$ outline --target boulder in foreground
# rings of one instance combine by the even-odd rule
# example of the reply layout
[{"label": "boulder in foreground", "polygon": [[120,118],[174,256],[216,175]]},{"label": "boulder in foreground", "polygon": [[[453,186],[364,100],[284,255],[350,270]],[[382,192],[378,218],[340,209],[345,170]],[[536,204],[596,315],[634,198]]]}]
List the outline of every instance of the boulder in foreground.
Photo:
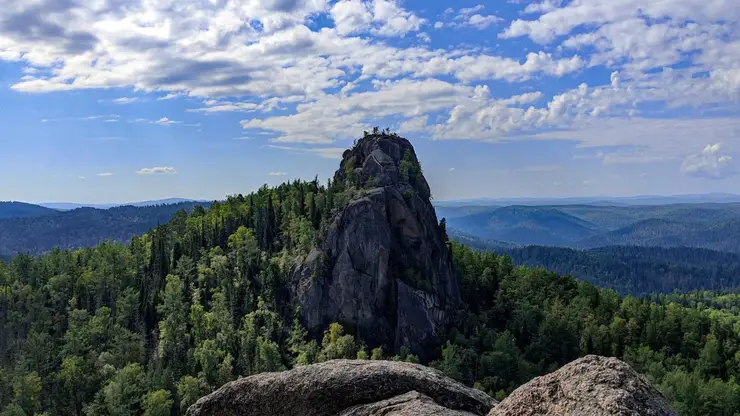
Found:
[{"label": "boulder in foreground", "polygon": [[629,415],[654,416],[675,416],[676,414],[662,394],[627,364],[615,358],[608,358],[591,355],[577,360],[548,375],[536,378],[521,386],[491,411],[488,416],[516,415],[521,416],[625,416]]},{"label": "boulder in foreground", "polygon": [[279,373],[264,373],[233,381],[195,403],[187,412],[188,416],[220,415],[225,416],[274,416],[281,415],[302,416],[441,415],[448,416],[485,415],[497,402],[481,391],[469,388],[445,376],[439,371],[415,364],[389,361],[371,361],[335,360]]}]

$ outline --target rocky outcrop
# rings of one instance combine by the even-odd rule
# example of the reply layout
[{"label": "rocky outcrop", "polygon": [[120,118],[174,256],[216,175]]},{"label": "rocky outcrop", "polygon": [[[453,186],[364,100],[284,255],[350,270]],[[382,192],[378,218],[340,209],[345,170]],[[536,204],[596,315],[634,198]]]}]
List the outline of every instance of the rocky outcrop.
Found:
[{"label": "rocky outcrop", "polygon": [[187,412],[188,416],[218,415],[225,416],[303,416],[440,415],[451,416],[474,415],[485,415],[496,402],[484,393],[467,387],[444,376],[440,372],[420,365],[398,362],[336,360],[279,373],[263,373],[228,383],[215,392],[199,400]]},{"label": "rocky outcrop", "polygon": [[500,404],[484,393],[464,386],[434,370],[420,365],[400,362],[336,360],[279,373],[263,373],[229,383],[210,395],[201,399],[188,410],[187,416],[208,416],[212,415],[235,416],[377,416],[411,416],[471,416],[476,415],[503,416],[676,416],[664,396],[625,363],[614,358],[587,356],[571,363],[551,374],[536,378],[516,390]]},{"label": "rocky outcrop", "polygon": [[625,363],[615,358],[608,358],[596,356],[586,356],[567,365],[555,372],[535,379],[520,387],[491,411],[488,416],[516,415],[521,416],[558,416],[562,415],[583,416],[631,415],[652,416],[672,416],[676,415],[662,394],[645,379],[634,371]]},{"label": "rocky outcrop", "polygon": [[397,351],[403,346],[422,357],[429,344],[437,339],[458,306],[460,297],[457,277],[434,209],[429,198],[429,187],[422,173],[414,149],[408,140],[389,134],[366,135],[351,149],[346,151],[333,181],[345,196],[350,196],[349,202],[337,211],[320,242],[294,271],[292,292],[296,303],[300,305],[304,325],[314,334],[322,333],[331,322],[338,322],[350,328],[371,347],[382,345]]}]

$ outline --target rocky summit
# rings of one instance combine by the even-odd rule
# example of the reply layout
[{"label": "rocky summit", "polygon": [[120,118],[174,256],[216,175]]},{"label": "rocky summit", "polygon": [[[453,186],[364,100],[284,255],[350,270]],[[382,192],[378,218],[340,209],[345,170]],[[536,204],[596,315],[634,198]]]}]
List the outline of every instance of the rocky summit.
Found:
[{"label": "rocky summit", "polygon": [[551,374],[537,378],[522,386],[500,403],[480,391],[472,389],[444,376],[438,371],[416,364],[388,361],[338,360],[297,368],[283,373],[263,373],[229,383],[190,407],[187,416],[268,416],[390,416],[471,416],[478,415],[499,416],[670,416],[676,415],[660,393],[626,364],[614,358],[587,356],[574,362]]},{"label": "rocky summit", "polygon": [[425,349],[441,334],[460,303],[458,282],[445,236],[430,200],[430,191],[413,147],[409,141],[394,134],[367,134],[345,153],[333,182],[351,196],[335,213],[320,242],[294,270],[292,291],[295,301],[300,305],[304,325],[313,333],[321,333],[331,322],[338,322],[353,330],[360,338],[396,351],[404,347],[423,358]]}]

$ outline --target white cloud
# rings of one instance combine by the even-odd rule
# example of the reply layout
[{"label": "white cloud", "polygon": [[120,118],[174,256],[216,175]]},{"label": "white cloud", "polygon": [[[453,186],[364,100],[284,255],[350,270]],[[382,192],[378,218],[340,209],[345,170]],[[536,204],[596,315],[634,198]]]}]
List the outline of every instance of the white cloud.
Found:
[{"label": "white cloud", "polygon": [[448,171],[451,172],[455,171],[456,170],[453,166],[452,168],[449,168]]},{"label": "white cloud", "polygon": [[135,173],[144,175],[163,174],[176,174],[177,172],[175,168],[171,167],[154,167],[150,168],[142,168]]},{"label": "white cloud", "polygon": [[[723,150],[737,153],[737,103],[740,98],[740,10],[734,0],[672,0],[668,1],[612,0],[519,2],[522,15],[505,25],[499,40],[482,35],[443,48],[428,42],[428,31],[433,28],[489,28],[499,19],[482,5],[445,11],[433,25],[402,0],[356,0],[182,1],[171,7],[167,2],[105,0],[82,2],[46,0],[6,0],[0,32],[0,58],[22,67],[11,88],[28,93],[124,88],[143,98],[199,100],[194,117],[221,112],[244,112],[245,137],[266,133],[276,142],[329,144],[340,138],[356,137],[386,117],[406,131],[424,131],[431,139],[514,140],[571,140],[581,147],[622,146],[631,150],[606,154],[604,164],[664,160],[676,163],[704,143],[723,143]],[[86,117],[45,118],[43,122],[82,120],[108,122],[122,119],[116,114]],[[199,127],[200,122],[186,123],[165,117],[131,122]],[[529,52],[517,38],[527,37],[543,46]]]},{"label": "white cloud", "polygon": [[427,129],[428,116],[424,115],[424,116],[415,117],[406,121],[401,124],[399,129],[401,133],[423,131]]},{"label": "white cloud", "polygon": [[299,96],[278,97],[274,97],[264,100],[260,103],[250,102],[241,102],[223,101],[211,99],[203,101],[206,107],[191,109],[185,111],[192,112],[212,113],[221,112],[253,112],[257,111],[264,112],[268,112],[274,109],[285,109],[280,105],[287,103],[292,103],[304,101],[307,97],[298,95]]},{"label": "white cloud", "polygon": [[494,15],[485,15],[478,13],[486,7],[480,3],[479,5],[469,8],[463,8],[458,11],[457,15],[450,19],[447,18],[454,13],[454,9],[447,9],[443,15],[444,21],[439,21],[435,22],[434,27],[436,30],[446,26],[454,28],[471,28],[479,30],[483,30],[494,24],[501,22],[503,19]]},{"label": "white cloud", "polygon": [[183,122],[181,121],[177,121],[171,120],[166,117],[163,117],[155,121],[153,121],[154,124],[165,125],[179,124]]},{"label": "white cloud", "polygon": [[99,173],[95,176],[102,177],[109,177],[114,176],[114,174],[109,172],[105,172],[103,173]]},{"label": "white cloud", "polygon": [[413,13],[404,9],[397,4],[397,0],[373,0],[373,7],[374,21],[379,23],[379,27],[374,28],[371,32],[377,35],[389,37],[398,36],[403,37],[409,32],[418,31],[422,25],[426,23],[425,19],[420,18]]},{"label": "white cloud", "polygon": [[164,96],[157,98],[158,101],[169,100],[177,98],[184,96],[183,95],[179,93],[169,93]]},{"label": "white cloud", "polygon": [[243,102],[241,103],[221,103],[213,105],[207,107],[192,109],[188,109],[185,111],[192,112],[201,112],[205,113],[222,112],[251,112],[256,110],[259,104],[247,102]]},{"label": "white cloud", "polygon": [[490,26],[503,20],[503,19],[493,15],[484,15],[476,14],[471,16],[465,21],[464,25],[472,27],[481,30],[488,28]]},{"label": "white cloud", "polygon": [[111,100],[112,103],[117,104],[129,104],[139,102],[141,101],[141,98],[137,97],[122,97]]},{"label": "white cloud", "polygon": [[338,33],[344,35],[366,30],[370,25],[373,19],[373,15],[368,3],[360,0],[340,0],[331,8],[331,15],[334,20]]},{"label": "white cloud", "polygon": [[523,20],[519,19],[513,22],[502,35],[504,38],[522,36],[529,36],[532,40],[543,43],[552,41],[555,37],[568,34],[574,29],[583,25],[596,24],[625,20],[636,17],[644,17],[657,20],[668,18],[677,21],[691,20],[700,24],[711,23],[722,20],[729,21],[736,21],[740,19],[740,14],[733,0],[716,0],[709,2],[698,0],[674,0],[666,2],[646,2],[639,0],[624,0],[617,2],[610,0],[595,0],[587,2],[570,2],[567,6],[559,7],[557,3],[549,2],[546,7],[534,7],[529,11],[543,13],[537,20]]},{"label": "white cloud", "polygon": [[682,172],[694,176],[715,179],[722,179],[730,175],[735,173],[731,165],[732,157],[728,155],[720,155],[721,146],[718,144],[707,145],[700,154],[688,155],[681,166]]},{"label": "white cloud", "polygon": [[269,171],[268,176],[285,176],[288,174],[285,172],[275,171],[274,172],[270,172]]},{"label": "white cloud", "polygon": [[426,43],[432,42],[431,41],[431,37],[425,32],[421,32],[416,35],[417,38]]},{"label": "white cloud", "polygon": [[79,175],[81,176],[76,177],[81,180],[85,180],[85,176],[83,176]]},{"label": "white cloud", "polygon": [[59,122],[68,121],[93,121],[100,120],[104,119],[104,121],[114,120],[118,120],[121,116],[117,114],[109,114],[107,115],[98,115],[79,117],[69,117],[53,118],[49,118],[41,119],[41,123]]},{"label": "white cloud", "polygon": [[375,91],[361,92],[346,96],[335,96],[327,95],[313,102],[298,105],[296,114],[285,116],[276,116],[263,119],[251,119],[242,121],[243,128],[257,128],[281,132],[284,134],[273,141],[281,142],[329,143],[338,138],[358,137],[362,131],[372,129],[370,121],[389,115],[401,115],[409,117],[415,117],[431,112],[451,108],[463,101],[469,100],[474,96],[475,88],[465,86],[458,86],[434,79],[421,81],[403,80],[395,82],[377,82]]}]

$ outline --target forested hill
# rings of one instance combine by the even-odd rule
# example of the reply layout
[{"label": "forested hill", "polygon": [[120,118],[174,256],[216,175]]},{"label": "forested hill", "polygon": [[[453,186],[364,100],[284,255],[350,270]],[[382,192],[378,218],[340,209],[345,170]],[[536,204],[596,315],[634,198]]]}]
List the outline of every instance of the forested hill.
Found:
[{"label": "forested hill", "polygon": [[740,290],[740,254],[685,247],[679,248],[624,246],[606,247],[582,251],[558,247],[529,246],[518,248],[484,247],[509,256],[515,263],[532,267],[542,266],[557,273],[568,274],[605,288],[612,288],[620,293],[641,296],[657,293],[687,292],[696,290],[735,291]]},{"label": "forested hill", "polygon": [[583,205],[533,206],[437,206],[437,212],[440,217],[446,217],[450,228],[480,239],[502,241],[519,245],[559,246],[584,249],[613,246],[628,246],[693,247],[740,253],[740,241],[736,237],[740,231],[740,203],[696,203],[653,206],[605,206]]},{"label": "forested hill", "polygon": [[0,220],[10,218],[37,217],[47,215],[52,215],[56,213],[55,210],[37,205],[30,204],[19,202],[6,202],[0,201]]},{"label": "forested hill", "polygon": [[[300,316],[290,295],[293,270],[329,229],[331,218],[355,200],[369,197],[367,191],[347,180],[321,183],[296,181],[213,204],[209,209],[195,209],[130,240],[126,245],[111,242],[80,250],[56,250],[38,257],[18,255],[0,269],[0,415],[179,415],[198,398],[240,376],[283,369],[336,358],[420,360],[403,348],[396,353],[375,339],[357,337],[353,327],[332,323],[317,337],[311,337],[296,317]],[[653,301],[629,297],[538,268],[513,267],[512,259],[450,243],[448,249],[459,278],[460,308],[449,330],[439,333],[438,346],[425,351],[425,361],[454,378],[501,398],[531,378],[551,371],[585,354],[613,355],[623,359],[661,388],[681,415],[737,414],[740,410],[740,316],[734,305],[740,304],[735,295],[702,294],[703,300],[656,297]],[[407,160],[400,176],[422,171],[417,163]],[[413,275],[422,293],[428,276]]]},{"label": "forested hill", "polygon": [[89,247],[110,240],[120,242],[128,242],[133,236],[143,234],[153,227],[169,222],[178,211],[190,211],[193,207],[207,204],[193,202],[177,203],[142,207],[124,206],[107,209],[81,208],[62,212],[40,207],[44,214],[31,217],[0,219],[0,259],[9,257],[18,253],[29,253],[34,254],[47,252],[56,247],[65,248],[80,248]]}]

